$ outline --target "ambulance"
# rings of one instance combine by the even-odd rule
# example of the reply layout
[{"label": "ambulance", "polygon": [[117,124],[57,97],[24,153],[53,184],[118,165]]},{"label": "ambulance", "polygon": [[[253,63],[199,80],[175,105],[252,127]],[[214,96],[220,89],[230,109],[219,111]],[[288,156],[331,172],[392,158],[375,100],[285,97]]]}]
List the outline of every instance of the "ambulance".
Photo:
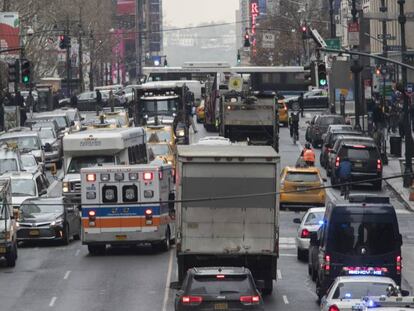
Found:
[{"label": "ambulance", "polygon": [[82,244],[87,245],[90,253],[94,255],[104,253],[107,245],[129,245],[150,244],[155,248],[166,252],[170,247],[170,242],[175,238],[175,215],[174,202],[168,202],[175,199],[172,169],[170,164],[144,164],[130,166],[114,166],[83,168],[81,172]]}]

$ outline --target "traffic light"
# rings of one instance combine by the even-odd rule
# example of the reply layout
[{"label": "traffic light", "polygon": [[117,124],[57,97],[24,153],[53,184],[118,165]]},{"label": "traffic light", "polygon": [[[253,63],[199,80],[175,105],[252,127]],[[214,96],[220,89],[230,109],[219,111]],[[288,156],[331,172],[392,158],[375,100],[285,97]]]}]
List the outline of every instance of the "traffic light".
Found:
[{"label": "traffic light", "polygon": [[301,28],[302,38],[303,40],[308,39],[309,35],[308,37],[308,27],[306,25],[302,25]]},{"label": "traffic light", "polygon": [[241,58],[240,51],[238,51],[237,56],[237,64],[241,64]]},{"label": "traffic light", "polygon": [[14,62],[10,63],[8,63],[8,82],[10,83],[15,82],[13,83],[18,83],[19,81],[19,60],[16,59]]},{"label": "traffic light", "polygon": [[70,36],[66,35],[60,35],[59,38],[59,48],[61,49],[65,49],[69,47],[70,47],[71,40]]},{"label": "traffic light", "polygon": [[381,74],[381,67],[379,66],[375,68],[375,74],[378,76],[382,75]]},{"label": "traffic light", "polygon": [[244,47],[250,47],[250,37],[248,33],[246,32],[244,36]]},{"label": "traffic light", "polygon": [[30,61],[26,60],[22,60],[21,65],[21,82],[25,84],[29,84],[31,81],[31,65]]},{"label": "traffic light", "polygon": [[309,73],[305,73],[305,83],[312,86],[316,86],[316,64],[313,60],[309,65],[305,66],[304,67],[305,70],[309,70]]},{"label": "traffic light", "polygon": [[318,82],[320,87],[324,87],[327,86],[327,78],[326,67],[325,63],[319,63],[318,66]]}]

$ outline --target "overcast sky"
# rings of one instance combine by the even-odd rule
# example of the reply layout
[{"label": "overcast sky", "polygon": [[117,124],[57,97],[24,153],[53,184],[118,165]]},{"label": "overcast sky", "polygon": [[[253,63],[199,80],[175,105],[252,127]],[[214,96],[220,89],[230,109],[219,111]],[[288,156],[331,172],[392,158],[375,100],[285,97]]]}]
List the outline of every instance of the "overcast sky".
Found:
[{"label": "overcast sky", "polygon": [[216,22],[220,21],[231,22],[235,21],[235,12],[238,7],[239,0],[163,0],[162,3],[163,4],[164,24],[169,24],[180,27],[189,25],[190,24],[196,24],[208,22]]}]

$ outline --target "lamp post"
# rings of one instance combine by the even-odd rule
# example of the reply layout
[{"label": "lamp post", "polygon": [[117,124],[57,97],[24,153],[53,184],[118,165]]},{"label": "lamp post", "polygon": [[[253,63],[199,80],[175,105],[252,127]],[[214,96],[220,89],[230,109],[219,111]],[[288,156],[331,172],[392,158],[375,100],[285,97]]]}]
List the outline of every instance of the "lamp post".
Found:
[{"label": "lamp post", "polygon": [[[404,129],[405,127],[405,168],[403,181],[403,185],[407,188],[411,186],[412,180],[412,158],[411,154],[412,142],[411,130],[409,120],[409,102],[408,97],[406,93],[407,85],[407,68],[403,66],[401,69],[401,74],[402,80],[400,84],[398,84],[398,89],[403,95]],[[400,25],[401,47],[401,51],[402,63],[406,62],[406,48],[405,29],[406,17],[404,13],[404,8],[405,0],[398,0],[400,15],[399,13],[398,21]]]}]

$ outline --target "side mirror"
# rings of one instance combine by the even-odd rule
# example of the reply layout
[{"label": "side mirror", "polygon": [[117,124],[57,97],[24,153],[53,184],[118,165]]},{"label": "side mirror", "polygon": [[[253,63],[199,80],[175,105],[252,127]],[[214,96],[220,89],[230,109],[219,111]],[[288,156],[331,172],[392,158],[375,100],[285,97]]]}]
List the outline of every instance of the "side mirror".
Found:
[{"label": "side mirror", "polygon": [[80,120],[80,121],[84,121],[85,119],[85,117],[81,117]]},{"label": "side mirror", "polygon": [[319,241],[317,236],[317,232],[310,232],[310,245],[315,246],[319,246]]},{"label": "side mirror", "polygon": [[300,218],[294,218],[293,221],[293,223],[300,224],[301,222]]},{"label": "side mirror", "polygon": [[50,143],[46,143],[43,148],[44,151],[46,152],[50,152],[52,151],[52,147]]},{"label": "side mirror", "polygon": [[177,297],[182,296],[184,294],[184,290],[178,290],[176,294]]},{"label": "side mirror", "polygon": [[401,290],[401,295],[404,297],[410,296],[408,295],[410,294],[409,291],[405,290]]},{"label": "side mirror", "polygon": [[47,194],[47,190],[45,189],[44,189],[40,191],[39,196],[43,196]]},{"label": "side mirror", "polygon": [[70,126],[75,126],[75,122],[73,121],[71,121],[70,124]]}]

